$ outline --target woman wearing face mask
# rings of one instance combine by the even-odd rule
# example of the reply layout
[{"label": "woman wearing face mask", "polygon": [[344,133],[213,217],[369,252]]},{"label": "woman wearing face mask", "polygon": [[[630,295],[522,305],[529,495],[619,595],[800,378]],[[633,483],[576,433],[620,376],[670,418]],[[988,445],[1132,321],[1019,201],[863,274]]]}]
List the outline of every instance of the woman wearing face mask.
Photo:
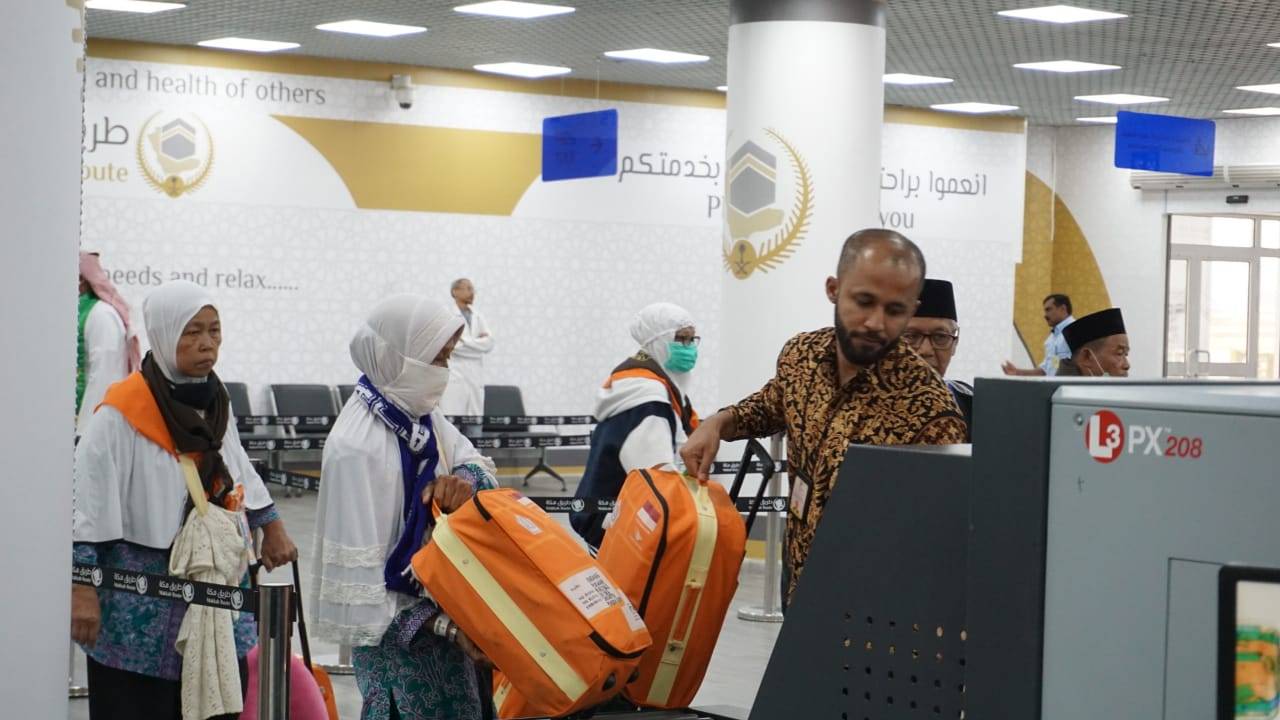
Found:
[{"label": "woman wearing face mask", "polygon": [[[698,425],[698,419],[685,392],[691,372],[696,364],[700,341],[691,315],[681,307],[668,303],[658,303],[643,308],[630,326],[630,334],[639,347],[638,352],[615,368],[599,393],[595,414],[598,424],[592,436],[589,458],[575,497],[617,497],[627,474],[634,470],[674,462],[676,450]],[[602,513],[571,513],[571,525],[593,548],[598,547],[604,536]]]},{"label": "woman wearing face mask", "polygon": [[[230,555],[247,562],[246,537],[234,527],[242,517],[250,528],[263,530],[262,561],[268,568],[289,562],[298,556],[267,491],[241,446],[224,387],[213,370],[222,340],[221,319],[206,289],[189,282],[173,282],[151,292],[142,308],[151,349],[139,370],[112,386],[86,425],[75,454],[73,534],[75,562],[168,576],[173,545],[188,513],[190,492],[203,491],[210,503],[228,511],[232,526]],[[211,623],[220,648],[234,636],[235,654],[222,654],[199,678],[192,675],[202,656],[186,664],[176,646],[187,642],[184,622],[188,609],[184,604],[117,591],[98,595],[93,587],[76,585],[72,590],[72,636],[89,654],[90,714],[92,720],[238,717],[244,681],[243,659],[256,640],[256,626],[251,615],[241,613],[232,626],[231,612]],[[182,463],[190,458],[200,489],[189,489]]]},{"label": "woman wearing face mask", "polygon": [[454,309],[420,296],[398,295],[379,303],[355,334],[348,349],[362,377],[329,434],[324,451],[311,592],[315,634],[321,638],[353,647],[352,659],[363,700],[362,720],[479,719],[490,694],[486,660],[406,572],[413,554],[431,537],[433,501],[446,513],[458,508],[478,490],[497,487],[493,462],[479,454],[437,407],[449,379],[448,359],[461,334],[464,322]]}]

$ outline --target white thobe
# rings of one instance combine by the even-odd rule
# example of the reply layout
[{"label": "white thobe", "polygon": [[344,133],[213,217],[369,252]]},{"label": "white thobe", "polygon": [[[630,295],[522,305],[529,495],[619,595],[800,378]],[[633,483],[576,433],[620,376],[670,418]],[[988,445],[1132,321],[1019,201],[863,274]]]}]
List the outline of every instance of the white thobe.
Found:
[{"label": "white thobe", "polygon": [[99,300],[86,316],[84,329],[85,365],[85,388],[76,424],[78,435],[83,433],[96,407],[100,404],[111,385],[124,379],[129,374],[126,329],[117,311],[108,303]]},{"label": "white thobe", "polygon": [[[439,404],[446,415],[478,416],[484,414],[484,356],[494,348],[494,340],[484,315],[472,307],[470,322],[464,327],[462,335],[449,360],[450,374],[449,384]],[[465,319],[465,315],[459,309],[458,314]]]}]

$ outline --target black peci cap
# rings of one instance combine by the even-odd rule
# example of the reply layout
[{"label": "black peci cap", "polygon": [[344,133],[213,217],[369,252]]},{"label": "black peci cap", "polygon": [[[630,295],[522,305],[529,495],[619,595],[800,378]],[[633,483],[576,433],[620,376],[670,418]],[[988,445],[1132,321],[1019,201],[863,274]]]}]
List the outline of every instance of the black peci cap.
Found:
[{"label": "black peci cap", "polygon": [[920,303],[914,317],[931,318],[943,318],[958,321],[952,283],[944,280],[930,279],[925,279],[919,299]]},{"label": "black peci cap", "polygon": [[1085,345],[1096,340],[1119,334],[1125,334],[1126,330],[1120,308],[1110,308],[1079,318],[1062,330],[1063,336],[1073,354]]}]

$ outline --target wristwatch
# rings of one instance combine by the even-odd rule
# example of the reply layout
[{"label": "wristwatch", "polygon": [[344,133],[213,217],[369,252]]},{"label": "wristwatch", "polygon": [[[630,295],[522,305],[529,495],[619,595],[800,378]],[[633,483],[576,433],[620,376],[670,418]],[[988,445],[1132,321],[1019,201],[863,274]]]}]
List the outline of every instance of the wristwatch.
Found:
[{"label": "wristwatch", "polygon": [[457,624],[451,622],[447,634],[447,640],[451,643],[456,643],[456,638],[459,632],[459,628]]}]

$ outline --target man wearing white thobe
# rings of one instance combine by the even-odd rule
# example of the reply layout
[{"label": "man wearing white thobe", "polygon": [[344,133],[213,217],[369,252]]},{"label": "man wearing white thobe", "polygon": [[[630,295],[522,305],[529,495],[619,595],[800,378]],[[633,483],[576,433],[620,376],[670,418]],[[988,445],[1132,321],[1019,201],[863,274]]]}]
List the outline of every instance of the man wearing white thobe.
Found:
[{"label": "man wearing white thobe", "polygon": [[459,314],[465,322],[463,333],[449,360],[450,378],[440,406],[446,415],[478,416],[484,414],[484,356],[492,351],[494,341],[484,316],[474,308],[475,288],[470,279],[462,278],[452,282],[451,293]]}]

